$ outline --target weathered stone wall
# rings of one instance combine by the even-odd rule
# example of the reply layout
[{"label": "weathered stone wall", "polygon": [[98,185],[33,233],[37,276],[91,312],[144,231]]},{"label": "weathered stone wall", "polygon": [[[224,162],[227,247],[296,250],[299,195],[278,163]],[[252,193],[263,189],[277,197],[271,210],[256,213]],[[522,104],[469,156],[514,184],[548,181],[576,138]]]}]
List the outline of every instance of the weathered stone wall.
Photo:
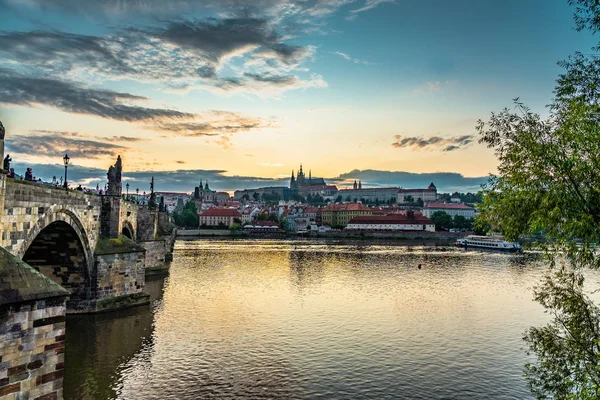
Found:
[{"label": "weathered stone wall", "polygon": [[146,249],[145,260],[145,265],[146,273],[156,273],[168,270],[170,262],[172,261],[171,254],[174,241],[174,236],[167,236],[156,240],[141,242],[140,244]]},{"label": "weathered stone wall", "polygon": [[144,251],[132,252],[116,254],[104,254],[95,256],[95,263],[97,271],[97,277],[94,283],[97,288],[96,294],[98,300],[102,299],[140,293],[143,292],[145,286],[144,269]]},{"label": "weathered stone wall", "polygon": [[24,262],[0,247],[0,399],[62,399],[62,387],[64,351],[66,300],[68,292]]},{"label": "weathered stone wall", "polygon": [[43,228],[55,221],[65,221],[74,228],[86,249],[86,253],[89,257],[88,262],[91,262],[91,250],[95,247],[100,230],[101,197],[76,191],[68,191],[48,185],[16,180],[8,178],[6,182],[6,191],[4,209],[1,222],[2,235],[0,245],[17,257],[21,258],[30,244]]},{"label": "weathered stone wall", "polygon": [[39,400],[62,399],[64,358],[65,318],[66,311],[65,297],[1,306],[0,307],[0,399],[24,399]]},{"label": "weathered stone wall", "polygon": [[135,203],[129,202],[123,199],[120,199],[121,203],[120,208],[120,223],[119,232],[122,234],[124,227],[132,231],[132,235],[131,239],[136,241],[137,225],[137,218],[138,210],[139,206]]},{"label": "weathered stone wall", "polygon": [[100,225],[101,235],[105,237],[112,238],[118,237],[121,232],[120,215],[121,217],[121,199],[117,196],[102,196],[101,198],[102,206],[100,218]]},{"label": "weathered stone wall", "polygon": [[158,228],[158,209],[155,207],[143,206],[139,206],[137,217],[137,232],[136,237],[138,242],[154,240],[156,239]]},{"label": "weathered stone wall", "polygon": [[145,286],[145,249],[129,239],[122,235],[112,239],[101,237],[94,252],[94,265],[90,283],[91,296],[87,301],[68,302],[69,313],[82,313],[97,312],[143,304],[148,302],[148,295],[144,292]]}]

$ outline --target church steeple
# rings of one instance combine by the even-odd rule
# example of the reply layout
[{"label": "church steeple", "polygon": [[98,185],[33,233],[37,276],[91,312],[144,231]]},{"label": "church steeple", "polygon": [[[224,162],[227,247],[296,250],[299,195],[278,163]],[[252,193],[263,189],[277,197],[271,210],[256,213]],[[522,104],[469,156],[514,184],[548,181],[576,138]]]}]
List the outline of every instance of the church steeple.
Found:
[{"label": "church steeple", "polygon": [[355,180],[353,185],[353,189],[357,189],[357,181]]},{"label": "church steeple", "polygon": [[362,189],[362,184],[361,180],[359,180],[358,187],[358,189]]}]

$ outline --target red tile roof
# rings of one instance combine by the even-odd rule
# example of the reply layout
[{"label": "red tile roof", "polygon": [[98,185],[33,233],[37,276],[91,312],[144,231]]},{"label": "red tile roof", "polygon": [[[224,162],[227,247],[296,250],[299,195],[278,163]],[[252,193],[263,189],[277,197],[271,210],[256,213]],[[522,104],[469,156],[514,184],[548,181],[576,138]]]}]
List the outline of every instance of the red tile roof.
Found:
[{"label": "red tile roof", "polygon": [[475,208],[459,203],[454,203],[432,202],[428,202],[424,207],[424,208],[431,209],[459,209],[472,210]]},{"label": "red tile roof", "polygon": [[205,216],[226,217],[241,217],[241,215],[238,211],[234,209],[224,208],[211,208],[200,212],[199,216],[203,217]]}]

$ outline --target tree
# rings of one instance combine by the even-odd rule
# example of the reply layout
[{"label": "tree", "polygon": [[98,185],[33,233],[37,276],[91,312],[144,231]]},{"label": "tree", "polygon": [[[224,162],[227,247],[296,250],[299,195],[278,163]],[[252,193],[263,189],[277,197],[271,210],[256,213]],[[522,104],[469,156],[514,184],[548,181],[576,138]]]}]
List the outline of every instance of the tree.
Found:
[{"label": "tree", "polygon": [[414,203],[414,197],[409,195],[404,197],[404,203],[406,203],[410,204]]},{"label": "tree", "polygon": [[454,228],[459,229],[465,229],[469,228],[469,223],[466,217],[459,215],[455,215],[453,219],[453,222]]},{"label": "tree", "polygon": [[260,194],[258,192],[254,192],[252,196],[255,201],[258,201],[260,198]]},{"label": "tree", "polygon": [[341,203],[343,199],[342,196],[343,195],[338,195],[335,201],[337,203]]},{"label": "tree", "polygon": [[182,213],[173,212],[173,216],[175,224],[179,226],[185,226],[186,228],[190,228],[194,229],[199,227],[199,218],[197,209],[196,205],[194,201],[188,201],[184,206]]},{"label": "tree", "polygon": [[250,199],[250,197],[247,193],[242,196],[242,200],[247,201],[251,200]]},{"label": "tree", "polygon": [[431,216],[431,220],[435,223],[436,230],[447,230],[453,227],[453,223],[452,218],[450,215],[443,211],[437,211]]},{"label": "tree", "polygon": [[[600,397],[600,312],[591,299],[584,294],[582,269],[587,267],[600,268],[600,260],[593,247],[600,242],[600,133],[599,125],[600,107],[600,58],[577,53],[560,64],[566,71],[558,77],[554,99],[549,108],[550,117],[543,119],[516,99],[514,109],[493,113],[487,122],[479,121],[477,126],[481,142],[494,150],[499,160],[498,175],[490,178],[484,189],[483,198],[476,226],[481,226],[485,222],[511,240],[517,240],[520,235],[544,232],[549,241],[538,244],[545,252],[551,268],[541,285],[534,289],[535,300],[544,306],[552,317],[547,326],[530,328],[524,335],[530,354],[537,356],[537,362],[526,364],[525,375],[532,392],[538,399],[595,399]],[[600,4],[595,0],[569,0],[570,5],[575,5],[575,20],[578,30],[588,29],[596,34],[600,29]]]},{"label": "tree", "polygon": [[420,198],[418,198],[416,202],[416,204],[417,206],[422,208],[424,205],[424,203],[422,199]]}]

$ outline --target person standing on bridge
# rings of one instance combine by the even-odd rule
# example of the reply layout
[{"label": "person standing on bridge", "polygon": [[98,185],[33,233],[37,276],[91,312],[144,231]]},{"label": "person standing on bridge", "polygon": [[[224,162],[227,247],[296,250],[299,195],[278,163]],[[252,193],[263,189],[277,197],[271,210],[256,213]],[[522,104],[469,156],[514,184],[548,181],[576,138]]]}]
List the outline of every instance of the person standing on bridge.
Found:
[{"label": "person standing on bridge", "polygon": [[8,153],[4,159],[3,171],[9,171],[10,169],[10,163],[12,160],[9,155]]},{"label": "person standing on bridge", "polygon": [[33,179],[32,168],[27,168],[25,174],[25,180],[28,181],[32,181]]}]

